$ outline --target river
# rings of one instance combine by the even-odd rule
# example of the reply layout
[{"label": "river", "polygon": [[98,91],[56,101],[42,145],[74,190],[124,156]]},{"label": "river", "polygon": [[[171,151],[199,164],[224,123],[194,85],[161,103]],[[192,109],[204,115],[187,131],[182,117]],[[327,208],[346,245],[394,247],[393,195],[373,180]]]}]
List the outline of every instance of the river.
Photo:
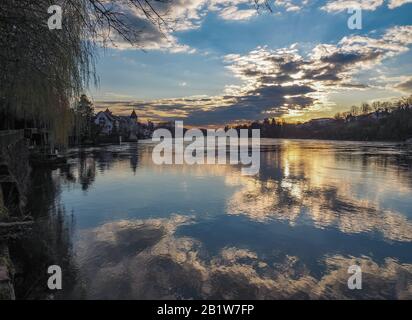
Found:
[{"label": "river", "polygon": [[[30,209],[38,222],[32,237],[12,247],[13,255],[20,255],[20,278],[17,293],[20,298],[135,299],[412,299],[412,149],[392,143],[372,143],[262,139],[259,175],[246,177],[240,174],[241,167],[230,165],[154,165],[151,155],[152,145],[147,143],[115,145],[71,150],[68,166],[51,170],[36,170],[33,174],[33,189],[29,197]],[[56,294],[47,291],[45,268],[52,264],[61,265],[63,273],[63,290]],[[358,265],[362,272],[362,290],[348,289],[348,267]]]}]

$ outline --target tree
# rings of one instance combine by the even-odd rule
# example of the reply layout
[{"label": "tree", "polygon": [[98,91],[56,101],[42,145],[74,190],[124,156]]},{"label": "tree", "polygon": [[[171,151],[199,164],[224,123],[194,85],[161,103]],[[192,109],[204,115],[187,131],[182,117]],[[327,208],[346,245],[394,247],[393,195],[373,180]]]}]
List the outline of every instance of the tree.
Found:
[{"label": "tree", "polygon": [[365,115],[370,113],[371,111],[372,113],[372,107],[367,103],[362,103],[361,108],[361,110],[362,114],[366,114]]},{"label": "tree", "polygon": [[93,104],[85,94],[82,94],[78,103],[75,109],[75,117],[74,134],[78,142],[79,141],[83,141],[89,139],[91,139],[92,135],[92,123],[94,115],[94,111]]},{"label": "tree", "polygon": [[[131,0],[117,1],[93,0],[1,0],[0,8],[0,129],[10,129],[22,127],[21,122],[25,125],[47,130],[57,145],[65,146],[74,121],[71,106],[92,81],[96,85],[98,81],[95,73],[96,49],[98,45],[106,45],[117,36],[133,45],[140,46],[140,32],[124,14],[119,3],[142,14],[152,23],[161,28],[165,28],[167,22],[159,11],[170,0]],[[64,6],[62,30],[50,30],[47,25],[49,15],[46,9],[53,4]]]},{"label": "tree", "polygon": [[94,109],[93,104],[87,96],[88,95],[82,94],[78,103],[76,110],[76,112],[88,120],[90,120],[93,118],[94,114]]},{"label": "tree", "polygon": [[373,111],[377,111],[381,109],[381,103],[379,101],[375,101],[372,103],[372,107]]},{"label": "tree", "polygon": [[350,112],[352,116],[356,116],[360,114],[360,108],[357,106],[352,106]]}]

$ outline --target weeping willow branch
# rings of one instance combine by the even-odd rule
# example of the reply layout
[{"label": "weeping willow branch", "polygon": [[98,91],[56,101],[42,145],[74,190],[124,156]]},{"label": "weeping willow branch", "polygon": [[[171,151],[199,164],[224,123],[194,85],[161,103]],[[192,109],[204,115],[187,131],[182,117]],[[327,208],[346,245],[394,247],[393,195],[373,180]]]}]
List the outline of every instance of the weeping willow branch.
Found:
[{"label": "weeping willow branch", "polygon": [[[51,132],[57,144],[64,145],[73,124],[74,115],[71,106],[91,83],[98,85],[98,78],[95,73],[96,49],[101,45],[115,44],[117,40],[121,39],[136,47],[141,47],[142,29],[133,18],[145,19],[155,26],[166,37],[173,21],[169,16],[169,12],[174,0],[19,0],[0,0],[0,129],[13,129],[16,124],[46,129]],[[59,4],[63,9],[63,30],[48,30],[47,22],[49,17],[47,12],[48,6]],[[272,11],[268,0],[252,0],[258,10],[262,9]]]},{"label": "weeping willow branch", "polygon": [[[120,9],[118,4],[139,9],[148,20],[161,28],[167,23],[156,10],[152,3],[164,3],[168,1],[130,0],[117,1],[83,0],[1,0],[0,8],[0,129],[14,128],[17,122],[24,122],[24,126],[31,126],[45,129],[51,132],[56,143],[64,145],[73,124],[73,112],[70,106],[92,82],[97,86],[98,80],[95,72],[96,52],[97,46],[112,41],[112,35],[119,37],[133,45],[139,46],[139,30],[134,27]],[[47,24],[48,18],[47,7],[56,4],[61,5],[64,11],[63,30],[48,30]]]}]

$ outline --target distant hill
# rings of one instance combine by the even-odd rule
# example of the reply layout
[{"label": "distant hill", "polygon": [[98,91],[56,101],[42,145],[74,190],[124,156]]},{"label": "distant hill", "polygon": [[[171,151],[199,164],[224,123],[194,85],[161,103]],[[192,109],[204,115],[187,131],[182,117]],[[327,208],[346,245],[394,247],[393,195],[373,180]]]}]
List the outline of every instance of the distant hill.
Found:
[{"label": "distant hill", "polygon": [[386,102],[376,102],[371,105],[364,104],[360,107],[352,107],[351,111],[337,114],[334,118],[329,118],[313,119],[304,123],[290,124],[275,118],[252,123],[247,125],[241,125],[234,127],[237,129],[245,128],[252,129],[260,129],[262,138],[286,138],[340,140],[371,141],[404,141],[412,138],[412,95],[411,97],[402,99],[394,103]]}]

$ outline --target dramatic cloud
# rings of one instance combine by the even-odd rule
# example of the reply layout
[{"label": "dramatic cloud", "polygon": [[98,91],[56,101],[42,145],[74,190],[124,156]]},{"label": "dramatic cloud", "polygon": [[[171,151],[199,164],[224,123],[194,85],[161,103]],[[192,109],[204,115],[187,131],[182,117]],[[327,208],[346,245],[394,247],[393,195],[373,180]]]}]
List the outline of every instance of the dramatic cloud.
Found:
[{"label": "dramatic cloud", "polygon": [[[179,44],[177,39],[170,33],[165,33],[156,28],[156,27],[147,20],[134,16],[130,16],[129,22],[132,22],[133,26],[141,30],[133,38],[138,47],[147,50],[155,50],[168,51],[173,53],[184,52],[193,53],[195,50],[186,45]],[[112,43],[108,44],[113,48],[121,50],[136,48],[117,34],[112,34]]]},{"label": "dramatic cloud", "polygon": [[[250,19],[258,14],[258,7],[264,7],[264,2],[259,0],[257,2],[250,0],[175,0],[173,1],[155,1],[151,2],[154,9],[164,18],[164,22],[159,25],[155,25],[149,21],[142,11],[137,8],[133,8],[118,3],[110,2],[110,9],[121,13],[126,24],[140,31],[132,37],[141,48],[148,50],[165,50],[173,52],[188,52],[193,53],[195,50],[186,45],[179,44],[175,32],[191,30],[199,28],[208,13],[214,13],[224,20],[238,21],[242,21]],[[321,9],[330,12],[338,12],[354,7],[359,7],[365,10],[374,10],[384,4],[384,0],[333,0],[326,3]],[[299,11],[304,7],[309,5],[310,0],[275,0],[271,5],[271,9],[282,8],[287,12]],[[127,49],[131,48],[130,44],[114,33],[111,33],[114,46],[119,49]],[[412,0],[393,0],[388,3],[388,7],[392,9],[396,8],[404,4],[412,2]]]},{"label": "dramatic cloud", "polygon": [[408,94],[412,94],[412,76],[411,78],[396,85],[395,86],[394,88],[404,93]]},{"label": "dramatic cloud", "polygon": [[391,9],[393,9],[401,6],[408,3],[412,3],[412,0],[390,0],[388,6]]},{"label": "dramatic cloud", "polygon": [[[187,125],[227,124],[231,122],[257,120],[308,110],[326,105],[328,93],[345,90],[358,90],[366,88],[372,84],[356,81],[356,75],[363,71],[376,67],[385,59],[393,57],[409,50],[408,45],[412,44],[412,26],[401,26],[389,29],[379,38],[374,38],[356,35],[345,37],[336,44],[318,44],[305,56],[301,55],[295,45],[288,48],[272,50],[266,47],[259,47],[245,55],[235,54],[226,55],[225,60],[228,69],[238,78],[242,81],[242,85],[226,87],[226,95],[214,97],[199,97],[157,100],[148,102],[132,102],[128,103],[120,102],[114,105],[120,106],[129,112],[131,108],[135,108],[146,118],[157,120],[184,119]],[[109,103],[103,103],[101,107],[106,107]]]},{"label": "dramatic cloud", "polygon": [[[123,22],[131,29],[138,31],[130,35],[130,39],[137,43],[139,47],[148,50],[165,50],[173,52],[194,52],[194,50],[185,45],[181,45],[173,34],[174,31],[179,31],[197,28],[201,20],[202,14],[200,11],[204,5],[203,0],[177,0],[179,1],[152,2],[154,10],[165,20],[158,25],[154,25],[145,15],[140,9],[112,2],[107,6],[114,12],[121,13]],[[124,40],[118,33],[113,32],[110,34],[112,41],[112,47],[119,49],[131,49],[132,47],[129,42]]]},{"label": "dramatic cloud", "polygon": [[289,12],[294,11],[300,11],[304,5],[305,7],[309,2],[309,0],[275,0],[274,3],[275,6],[281,7],[285,9],[285,10]]},{"label": "dramatic cloud", "polygon": [[326,11],[331,12],[337,11],[338,12],[342,11],[347,10],[350,8],[360,8],[364,10],[369,10],[373,11],[375,10],[382,5],[384,1],[382,0],[331,0],[333,1],[328,1],[326,5],[321,8]]},{"label": "dramatic cloud", "polygon": [[[321,9],[322,9],[328,12],[339,12],[348,10],[350,8],[360,8],[366,10],[373,11],[384,4],[384,0],[331,0],[326,3]],[[408,3],[412,3],[412,0],[390,0],[388,4],[388,9],[394,9]]]},{"label": "dramatic cloud", "polygon": [[325,100],[327,94],[334,90],[359,89],[366,88],[368,84],[357,83],[353,76],[361,71],[369,69],[381,63],[383,59],[388,58],[408,50],[408,46],[411,42],[412,30],[410,26],[391,28],[379,39],[357,36],[345,37],[336,45],[320,44],[315,47],[306,58],[301,56],[295,47],[272,50],[265,47],[257,49],[246,55],[226,55],[226,60],[229,64],[228,68],[245,83],[242,87],[229,87],[230,98],[236,102],[234,104],[210,110],[200,110],[191,114],[188,120],[201,125],[206,118],[215,123],[216,122],[224,123],[239,120],[261,119],[265,117],[276,116],[298,110],[303,110]]},{"label": "dramatic cloud", "polygon": [[[184,45],[179,44],[173,33],[177,31],[193,30],[200,26],[204,18],[209,12],[213,12],[218,15],[221,19],[228,20],[245,20],[249,19],[257,14],[257,9],[254,1],[246,0],[175,0],[171,1],[153,1],[149,3],[164,20],[160,25],[155,25],[149,21],[143,12],[139,9],[112,2],[108,6],[115,12],[120,12],[125,23],[140,32],[132,37],[138,43],[141,48],[148,50],[168,50],[174,52],[181,52],[185,51],[194,52],[194,50]],[[121,49],[127,49],[131,48],[130,44],[117,35],[112,33],[114,47]]]},{"label": "dramatic cloud", "polygon": [[407,25],[409,26],[397,26],[390,29],[385,33],[383,40],[393,44],[396,43],[401,44],[399,45],[404,46],[412,44],[412,25]]},{"label": "dramatic cloud", "polygon": [[245,0],[210,0],[208,8],[210,11],[215,12],[223,19],[228,20],[245,20],[249,19],[257,14],[257,11],[253,4],[253,1]]}]

